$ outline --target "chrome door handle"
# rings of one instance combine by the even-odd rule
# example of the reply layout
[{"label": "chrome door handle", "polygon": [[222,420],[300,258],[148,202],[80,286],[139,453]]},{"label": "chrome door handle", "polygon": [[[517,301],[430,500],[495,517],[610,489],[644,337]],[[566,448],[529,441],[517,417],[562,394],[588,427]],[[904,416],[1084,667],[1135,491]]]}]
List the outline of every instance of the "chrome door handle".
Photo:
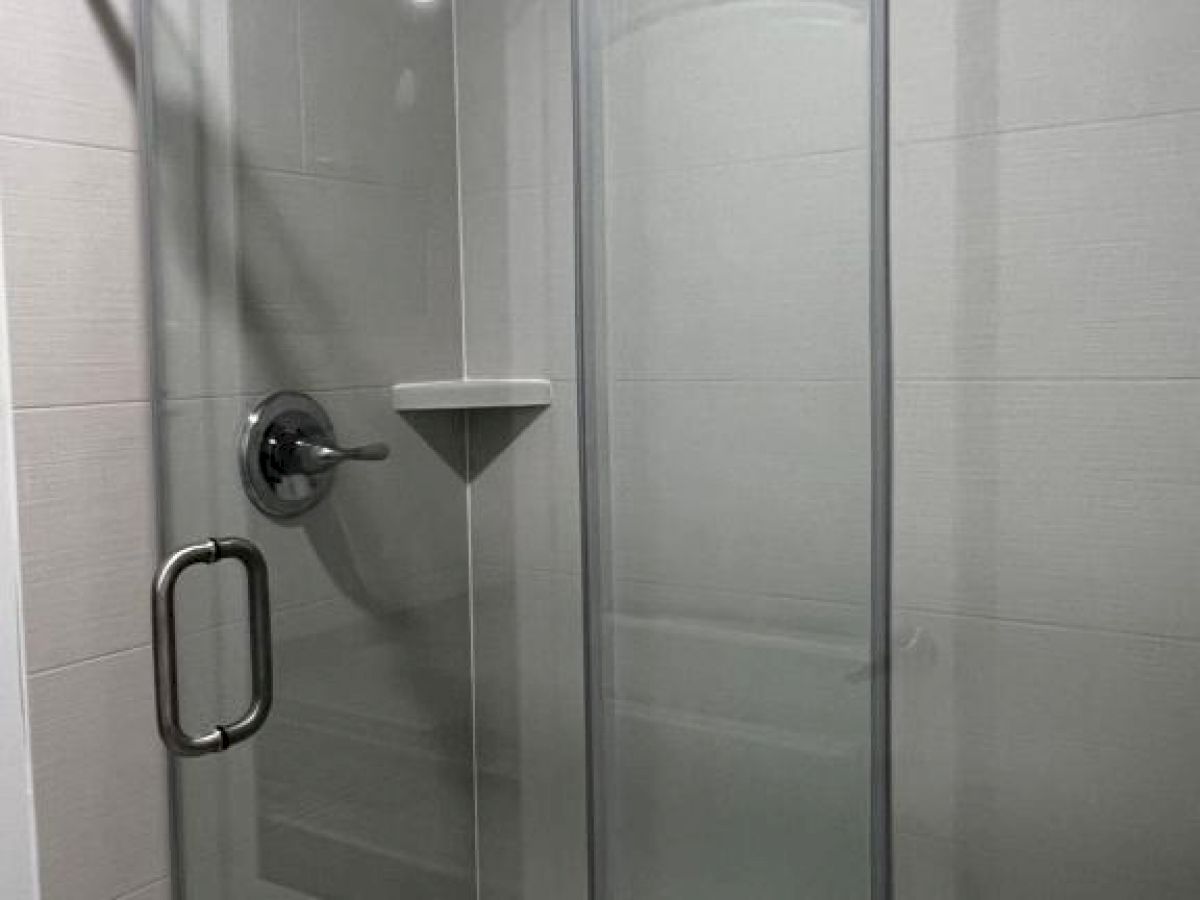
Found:
[{"label": "chrome door handle", "polygon": [[[171,752],[181,756],[196,756],[223,751],[251,737],[263,726],[270,712],[273,696],[268,571],[262,552],[251,542],[241,537],[225,537],[179,548],[163,561],[155,575],[153,605],[153,633],[158,729],[163,742]],[[185,731],[181,724],[175,625],[175,590],[179,578],[186,569],[197,564],[214,564],[224,559],[236,559],[244,568],[247,579],[251,657],[251,700],[245,712],[233,723],[215,726],[205,734],[194,735]]]}]

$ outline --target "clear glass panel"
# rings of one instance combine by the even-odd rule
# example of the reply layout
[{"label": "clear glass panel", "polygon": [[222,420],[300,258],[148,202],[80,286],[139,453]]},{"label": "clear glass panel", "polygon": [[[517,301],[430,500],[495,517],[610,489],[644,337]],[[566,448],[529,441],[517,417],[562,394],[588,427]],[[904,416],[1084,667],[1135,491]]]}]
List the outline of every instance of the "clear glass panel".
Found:
[{"label": "clear glass panel", "polygon": [[[391,411],[390,386],[398,381],[455,378],[462,374],[452,9],[449,2],[230,2],[159,0],[145,5],[151,80],[151,244],[154,255],[163,544],[168,548],[227,533],[252,539],[265,553],[271,574],[276,702],[267,727],[253,740],[219,755],[177,762],[174,812],[181,896],[205,900],[476,896],[471,636],[463,417],[451,412],[411,423]],[[238,464],[239,428],[255,402],[281,389],[308,392],[326,408],[343,443],[387,442],[388,461],[343,466],[329,497],[312,513],[284,523],[258,513],[243,493]],[[181,585],[179,631],[185,723],[196,731],[235,718],[247,701],[249,668],[244,590],[236,565],[188,572]]]},{"label": "clear glass panel", "polygon": [[869,306],[869,16],[865,1],[596,0],[586,46],[594,56],[589,94],[603,96],[585,128],[603,136],[603,159],[590,174],[601,197],[589,227],[606,247],[596,274],[606,306],[590,344],[604,350],[596,395],[607,398],[596,433],[607,436],[596,460],[609,487],[598,542],[611,544],[607,595],[595,597],[602,650],[604,875],[610,896],[640,900],[775,900],[782,897],[859,900],[870,894],[870,641],[871,501]]}]

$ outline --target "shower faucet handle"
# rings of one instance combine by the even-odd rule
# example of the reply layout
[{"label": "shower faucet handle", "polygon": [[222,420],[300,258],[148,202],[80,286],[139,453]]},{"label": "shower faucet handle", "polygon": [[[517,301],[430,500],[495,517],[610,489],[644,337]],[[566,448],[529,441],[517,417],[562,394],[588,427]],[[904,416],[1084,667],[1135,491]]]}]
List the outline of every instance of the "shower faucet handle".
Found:
[{"label": "shower faucet handle", "polygon": [[330,470],[346,462],[355,461],[379,461],[386,460],[390,453],[389,447],[383,443],[377,442],[358,447],[345,448],[300,439],[296,439],[291,443],[290,454],[292,461],[293,471],[305,474],[319,474]]},{"label": "shower faucet handle", "polygon": [[272,518],[290,519],[311,510],[328,495],[334,484],[336,469],[343,463],[354,461],[379,461],[389,458],[389,447],[381,442],[355,447],[340,447],[330,417],[316,400],[309,395],[291,391],[281,391],[262,400],[243,421],[239,450],[239,464],[243,485],[248,497],[259,510]]}]

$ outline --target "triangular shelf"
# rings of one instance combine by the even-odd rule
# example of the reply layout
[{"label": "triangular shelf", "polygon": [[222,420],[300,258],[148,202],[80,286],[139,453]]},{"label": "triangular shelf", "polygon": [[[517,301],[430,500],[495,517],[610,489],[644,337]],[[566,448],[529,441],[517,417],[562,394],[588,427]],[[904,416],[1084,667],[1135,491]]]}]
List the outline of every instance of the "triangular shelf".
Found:
[{"label": "triangular shelf", "polygon": [[546,407],[552,403],[552,384],[549,380],[527,379],[461,379],[461,380],[403,383],[394,385],[392,389],[393,408],[398,412],[413,412],[439,410],[471,410],[476,409]]}]

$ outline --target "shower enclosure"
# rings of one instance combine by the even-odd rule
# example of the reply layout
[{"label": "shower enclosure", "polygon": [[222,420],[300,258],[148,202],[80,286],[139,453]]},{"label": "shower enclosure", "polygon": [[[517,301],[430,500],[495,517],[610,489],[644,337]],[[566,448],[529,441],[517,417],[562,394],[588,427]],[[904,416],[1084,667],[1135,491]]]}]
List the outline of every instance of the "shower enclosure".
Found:
[{"label": "shower enclosure", "polygon": [[1200,210],[1200,4],[1046,1],[914,0],[891,10],[880,0],[142,0],[140,42],[150,294],[153,300],[162,568],[155,596],[160,731],[173,754],[174,891],[187,900],[379,900],[396,897],[507,900],[883,900],[1184,900],[1200,891],[1193,685],[1200,674],[1195,448]]},{"label": "shower enclosure", "polygon": [[[165,562],[157,602],[160,721],[173,764],[176,889],[185,898],[576,898],[597,897],[867,897],[872,870],[869,13],[866,2],[812,4],[580,3],[557,0],[264,0],[248,3],[153,0],[143,6],[144,108],[156,347],[162,545]],[[334,458],[338,445],[375,445],[361,458]]]}]

